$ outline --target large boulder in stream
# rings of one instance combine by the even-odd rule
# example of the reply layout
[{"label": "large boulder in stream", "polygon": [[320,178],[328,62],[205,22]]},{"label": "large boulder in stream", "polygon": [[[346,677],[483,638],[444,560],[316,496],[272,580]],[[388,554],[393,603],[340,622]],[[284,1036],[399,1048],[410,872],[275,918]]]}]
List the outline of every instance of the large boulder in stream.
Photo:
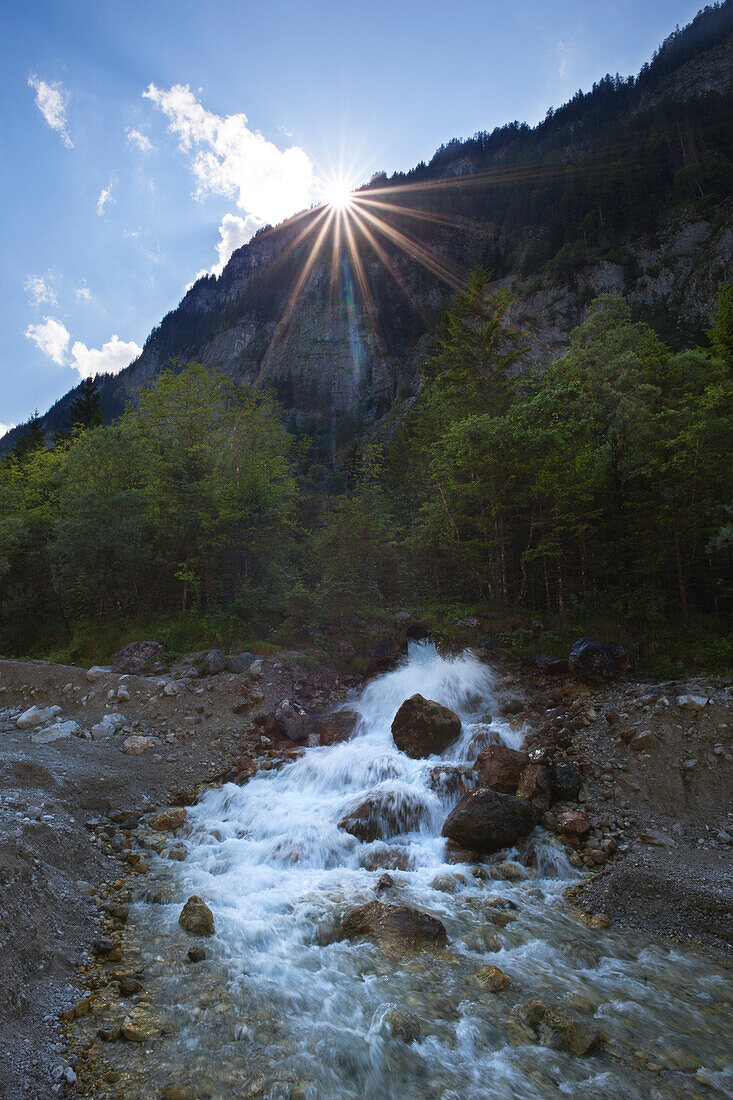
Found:
[{"label": "large boulder in stream", "polygon": [[615,643],[603,643],[591,637],[586,636],[573,643],[568,659],[570,670],[576,675],[583,679],[595,682],[606,682],[630,670],[631,666],[631,659],[628,647]]},{"label": "large boulder in stream", "polygon": [[315,728],[315,732],[321,745],[326,746],[349,740],[354,732],[360,717],[356,712],[348,708],[344,708],[327,715],[319,720]]},{"label": "large boulder in stream", "polygon": [[212,936],[215,931],[214,921],[212,912],[200,896],[192,895],[185,904],[179,916],[179,924],[190,934],[201,936]]},{"label": "large boulder in stream", "polygon": [[420,911],[404,906],[396,906],[373,901],[354,909],[345,916],[342,927],[344,936],[349,939],[371,938],[378,942],[383,948],[410,951],[439,950],[447,945],[447,932],[441,921]]},{"label": "large boulder in stream", "polygon": [[516,794],[521,774],[528,764],[529,758],[527,753],[509,748],[500,744],[492,744],[483,749],[476,759],[475,768],[482,786],[504,794]]},{"label": "large boulder in stream", "polygon": [[295,700],[283,699],[277,706],[274,712],[266,717],[264,724],[265,733],[275,740],[285,738],[297,744],[304,743],[314,731],[317,723],[317,717]]},{"label": "large boulder in stream", "polygon": [[461,719],[453,712],[435,701],[427,700],[420,694],[415,694],[404,702],[399,709],[393,721],[391,729],[395,745],[408,756],[414,759],[419,759],[441,753],[461,735]]},{"label": "large boulder in stream", "polygon": [[416,829],[429,812],[429,807],[421,797],[400,791],[377,791],[369,792],[366,798],[344,816],[339,822],[339,827],[367,844],[377,840],[385,840]]},{"label": "large boulder in stream", "polygon": [[485,788],[480,788],[466,794],[448,816],[443,824],[442,835],[465,849],[478,852],[490,853],[512,845],[527,834],[539,823],[541,814],[530,802]]}]

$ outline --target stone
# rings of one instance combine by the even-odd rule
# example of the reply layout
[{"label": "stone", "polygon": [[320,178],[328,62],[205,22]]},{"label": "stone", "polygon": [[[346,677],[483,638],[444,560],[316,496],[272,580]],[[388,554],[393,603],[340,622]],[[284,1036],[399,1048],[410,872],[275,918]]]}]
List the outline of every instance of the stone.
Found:
[{"label": "stone", "polygon": [[706,696],[702,696],[690,694],[685,694],[677,697],[677,706],[684,710],[691,712],[698,712],[704,708],[707,704],[708,700]]},{"label": "stone", "polygon": [[592,828],[591,822],[586,813],[580,810],[568,810],[557,815],[555,826],[557,832],[564,835],[579,837],[585,836]]},{"label": "stone", "polygon": [[183,807],[171,807],[163,810],[153,816],[149,822],[150,828],[156,831],[163,832],[174,831],[179,828],[185,823],[187,816],[187,810]]},{"label": "stone", "polygon": [[520,777],[529,762],[528,753],[509,748],[503,745],[495,744],[488,746],[481,751],[476,759],[475,768],[482,786],[501,793],[515,795]]},{"label": "stone", "polygon": [[385,873],[380,876],[376,888],[376,892],[391,888],[394,884],[394,879],[389,873]]},{"label": "stone", "polygon": [[416,642],[425,642],[430,640],[431,636],[431,630],[423,623],[416,621],[407,626],[405,633],[406,640]]},{"label": "stone", "polygon": [[62,708],[57,705],[45,708],[34,705],[22,713],[16,720],[16,727],[20,730],[32,729],[49,722],[61,712]]},{"label": "stone", "polygon": [[468,764],[442,764],[432,767],[428,773],[426,781],[429,788],[443,798],[452,800],[462,796],[468,790],[477,787],[475,768]]},{"label": "stone", "polygon": [[453,875],[443,874],[435,877],[430,885],[432,889],[440,892],[449,893],[453,893],[459,884],[457,880]]},{"label": "stone", "polygon": [[157,1031],[150,1026],[147,1022],[142,1019],[136,1019],[132,1017],[125,1017],[120,1028],[120,1033],[124,1039],[130,1042],[144,1043],[156,1037]]},{"label": "stone", "polygon": [[382,1022],[390,1037],[399,1039],[408,1044],[420,1041],[422,1037],[422,1026],[418,1018],[411,1013],[398,1008],[393,1008],[386,1013]]},{"label": "stone", "polygon": [[274,739],[285,738],[297,744],[305,742],[315,729],[317,718],[296,701],[284,698],[277,706],[273,714],[267,716],[264,726],[265,732],[268,736]]},{"label": "stone", "polygon": [[129,977],[126,977],[119,980],[119,987],[121,995],[125,997],[129,997],[141,992],[143,988],[142,983],[137,979]]},{"label": "stone", "polygon": [[638,752],[651,750],[658,746],[658,741],[654,734],[649,730],[644,730],[634,735],[627,744],[631,751]]},{"label": "stone", "polygon": [[443,949],[447,943],[447,935],[444,925],[439,920],[420,911],[404,906],[396,906],[373,901],[354,909],[345,916],[342,927],[344,936],[348,939],[372,938],[383,947],[414,951]]},{"label": "stone", "polygon": [[207,956],[206,950],[201,947],[191,947],[187,954],[188,961],[194,964],[205,960]]},{"label": "stone", "polygon": [[207,675],[216,675],[225,671],[227,662],[224,653],[218,649],[212,649],[206,655],[203,661],[203,672]]},{"label": "stone", "polygon": [[327,746],[348,740],[352,737],[360,716],[354,711],[347,709],[342,709],[324,717],[316,724],[315,733],[321,745]]},{"label": "stone", "polygon": [[202,898],[197,895],[192,895],[187,901],[179,916],[179,924],[190,934],[202,936],[209,936],[214,934],[215,930],[213,914]]},{"label": "stone", "polygon": [[396,747],[414,760],[441,753],[460,736],[461,728],[460,718],[453,712],[436,702],[424,699],[422,695],[416,694],[404,702],[398,710],[391,727],[392,734]]},{"label": "stone", "polygon": [[518,881],[524,878],[526,875],[525,869],[519,863],[512,861],[504,861],[492,868],[492,878],[505,881]]},{"label": "stone", "polygon": [[570,669],[576,675],[584,679],[596,682],[606,682],[630,670],[631,662],[629,650],[625,646],[615,643],[603,643],[593,638],[586,636],[575,642],[571,648],[568,660]]},{"label": "stone", "polygon": [[119,730],[124,726],[126,719],[122,714],[112,713],[104,716],[99,723],[92,726],[90,732],[93,740],[97,741],[109,739]]},{"label": "stone", "polygon": [[553,799],[560,801],[572,801],[577,799],[582,783],[582,774],[575,763],[556,763],[552,769],[552,777],[551,782]]},{"label": "stone", "polygon": [[94,683],[113,672],[110,667],[100,666],[93,666],[86,671],[86,678],[89,682]]},{"label": "stone", "polygon": [[467,793],[450,813],[443,824],[442,835],[464,848],[479,852],[493,852],[512,845],[532,830],[539,822],[541,816],[535,807],[521,799],[484,788]]},{"label": "stone", "polygon": [[569,672],[569,660],[553,654],[541,654],[535,659],[535,663],[538,669],[548,675],[561,675]]},{"label": "stone", "polygon": [[139,756],[149,749],[156,747],[159,742],[153,737],[137,735],[131,735],[123,742],[122,751],[128,755]]},{"label": "stone", "polygon": [[231,673],[240,674],[248,670],[256,659],[254,654],[245,651],[239,654],[228,657],[226,661],[226,670]]},{"label": "stone", "polygon": [[385,840],[413,830],[419,826],[427,810],[426,804],[420,796],[410,792],[383,790],[378,790],[371,793],[339,821],[339,827],[364,843],[370,843],[379,839]]},{"label": "stone", "polygon": [[591,1053],[603,1039],[599,1029],[572,1015],[562,1011],[538,998],[531,998],[523,1004],[515,1006],[511,1013],[511,1018],[526,1028],[544,1045],[556,1050],[579,1056]]},{"label": "stone", "polygon": [[55,741],[81,735],[81,728],[77,722],[73,720],[67,720],[67,721],[55,723],[41,730],[37,730],[31,734],[30,739],[32,743],[41,744],[51,743]]},{"label": "stone", "polygon": [[551,798],[552,776],[550,768],[541,763],[530,763],[521,774],[516,792],[517,798],[530,801],[533,805],[544,812],[548,810]]},{"label": "stone", "polygon": [[151,640],[144,640],[129,643],[111,657],[111,662],[117,672],[130,675],[142,675],[163,657],[164,649],[159,642]]},{"label": "stone", "polygon": [[511,980],[499,967],[491,965],[486,965],[468,978],[468,983],[472,986],[481,990],[494,993],[503,991],[511,987]]}]

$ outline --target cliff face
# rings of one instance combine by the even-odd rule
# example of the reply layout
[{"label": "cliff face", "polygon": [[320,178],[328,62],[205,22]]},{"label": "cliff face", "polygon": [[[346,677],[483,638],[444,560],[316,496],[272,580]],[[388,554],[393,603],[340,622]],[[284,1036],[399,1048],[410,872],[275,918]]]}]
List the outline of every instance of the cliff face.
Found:
[{"label": "cliff face", "polygon": [[[362,427],[368,428],[418,385],[419,367],[441,308],[472,267],[481,263],[515,294],[514,318],[529,338],[526,370],[535,369],[562,351],[570,329],[581,321],[593,296],[606,292],[623,295],[672,343],[700,337],[721,282],[733,273],[733,0],[701,14],[687,29],[671,36],[636,79],[607,78],[554,113],[534,130],[515,124],[440,148],[431,162],[405,175],[375,179],[362,195],[393,207],[371,207],[386,230],[367,222],[368,233],[355,229],[363,273],[329,232],[311,263],[311,249],[320,229],[318,209],[263,232],[233,254],[220,278],[201,278],[149,337],[139,359],[119,375],[100,380],[106,416],[115,416],[140,387],[177,361],[198,360],[241,380],[275,389],[293,425],[308,430],[330,447]],[[72,394],[65,397],[43,419],[49,435],[64,425]]]}]

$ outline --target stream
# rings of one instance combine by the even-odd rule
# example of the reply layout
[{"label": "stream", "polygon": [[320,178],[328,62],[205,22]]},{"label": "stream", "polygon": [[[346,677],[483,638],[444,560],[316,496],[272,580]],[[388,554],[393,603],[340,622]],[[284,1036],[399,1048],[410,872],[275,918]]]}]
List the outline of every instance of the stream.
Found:
[{"label": "stream", "polygon": [[[347,705],[361,716],[351,741],[312,749],[278,770],[262,771],[242,787],[231,784],[210,791],[189,811],[188,856],[181,864],[154,857],[149,880],[168,884],[167,905],[138,901],[131,912],[137,927],[146,929],[139,947],[153,1006],[167,1037],[148,1046],[117,1043],[109,1056],[124,1074],[126,1100],[149,1100],[175,1084],[187,1100],[226,1100],[247,1096],[275,1100],[373,1100],[420,1097],[441,1100],[572,1098],[619,1100],[733,1096],[733,993],[726,968],[692,951],[586,927],[571,915],[562,893],[579,876],[558,843],[540,828],[523,845],[478,864],[449,864],[440,830],[480,749],[494,741],[517,747],[523,737],[496,717],[495,673],[469,653],[447,659],[425,644],[412,646],[404,665],[375,679]],[[448,932],[447,951],[397,955],[369,941],[351,943],[338,935],[344,913],[376,898],[389,904],[408,905],[440,919]],[[536,996],[601,1028],[606,1041],[582,1058],[533,1041],[511,1041],[506,1022],[513,1007]],[[462,718],[462,737],[441,757],[413,761],[395,748],[389,728],[400,703],[417,692],[454,710]],[[176,924],[182,904],[191,893],[202,896],[213,911],[217,934],[205,942],[207,961],[193,965],[180,962],[193,942]],[[337,825],[367,795],[379,797],[383,839],[364,844]],[[495,994],[477,987],[471,976],[490,963],[511,978],[511,987]],[[512,861],[512,881],[492,878],[491,868]],[[386,870],[394,884],[374,892]]]}]

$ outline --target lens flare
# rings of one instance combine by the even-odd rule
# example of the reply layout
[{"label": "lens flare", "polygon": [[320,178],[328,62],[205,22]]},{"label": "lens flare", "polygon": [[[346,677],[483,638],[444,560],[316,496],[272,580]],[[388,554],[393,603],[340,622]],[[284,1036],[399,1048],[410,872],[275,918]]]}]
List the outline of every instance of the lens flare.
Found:
[{"label": "lens flare", "polygon": [[342,177],[338,177],[327,181],[324,187],[324,195],[326,204],[334,210],[339,211],[347,210],[352,204],[353,200],[353,188],[349,181]]}]

